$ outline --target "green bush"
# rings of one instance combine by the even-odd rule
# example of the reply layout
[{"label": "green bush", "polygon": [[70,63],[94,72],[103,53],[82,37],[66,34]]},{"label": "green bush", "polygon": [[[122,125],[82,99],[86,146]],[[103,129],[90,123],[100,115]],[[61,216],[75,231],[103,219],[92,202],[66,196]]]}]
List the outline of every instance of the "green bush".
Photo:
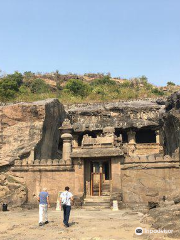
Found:
[{"label": "green bush", "polygon": [[116,85],[116,82],[112,80],[111,80],[109,75],[106,76],[105,76],[102,78],[96,79],[92,81],[91,86],[106,85]]},{"label": "green bush", "polygon": [[97,86],[93,88],[92,93],[104,95],[104,90],[101,86]]},{"label": "green bush", "polygon": [[124,82],[119,85],[124,88],[128,88],[131,87],[131,82],[128,80],[124,81]]},{"label": "green bush", "polygon": [[8,78],[4,78],[6,79],[2,79],[0,83],[0,100],[2,101],[6,101],[10,100],[15,97],[15,96],[19,89],[18,90],[18,85],[17,81],[12,80]]},{"label": "green bush", "polygon": [[77,79],[70,79],[67,83],[65,87],[65,89],[69,90],[72,93],[77,96],[85,97],[89,94],[90,90],[90,86],[82,81],[83,80]]},{"label": "green bush", "polygon": [[24,85],[21,85],[19,89],[19,93],[22,94],[28,94],[30,92],[29,88]]},{"label": "green bush", "polygon": [[164,94],[165,93],[157,88],[153,88],[155,89],[152,89],[152,93],[156,95],[163,96]]},{"label": "green bush", "polygon": [[10,74],[5,77],[5,79],[6,79],[16,82],[19,88],[22,84],[23,82],[23,75],[20,73],[16,71],[14,74]]},{"label": "green bush", "polygon": [[49,86],[41,79],[40,78],[33,80],[33,81],[30,86],[30,89],[32,93],[47,93],[49,90]]}]

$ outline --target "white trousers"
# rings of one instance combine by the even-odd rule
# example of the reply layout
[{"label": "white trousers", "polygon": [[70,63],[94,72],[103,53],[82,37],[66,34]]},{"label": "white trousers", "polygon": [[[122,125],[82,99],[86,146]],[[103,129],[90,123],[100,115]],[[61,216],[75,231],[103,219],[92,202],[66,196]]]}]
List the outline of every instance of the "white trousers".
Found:
[{"label": "white trousers", "polygon": [[42,223],[48,221],[48,205],[46,204],[39,204],[39,223]]}]

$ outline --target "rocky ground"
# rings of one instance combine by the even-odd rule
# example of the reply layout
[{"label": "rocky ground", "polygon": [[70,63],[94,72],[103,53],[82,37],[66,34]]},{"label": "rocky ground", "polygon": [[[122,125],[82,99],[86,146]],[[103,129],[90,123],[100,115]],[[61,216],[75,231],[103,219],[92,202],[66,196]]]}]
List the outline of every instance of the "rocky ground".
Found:
[{"label": "rocky ground", "polygon": [[[146,233],[139,236],[135,234],[135,229],[138,227],[142,227],[145,232],[145,229],[150,230],[151,225],[149,223],[150,217],[134,211],[125,209],[118,211],[107,210],[97,211],[87,211],[83,209],[72,210],[71,215],[70,224],[70,228],[64,228],[62,221],[62,212],[53,210],[52,207],[49,211],[49,219],[50,223],[41,227],[38,226],[38,209],[28,210],[17,209],[13,211],[0,212],[0,240],[35,240],[39,239],[48,240],[66,239],[79,240],[123,240],[140,239],[159,240],[172,239],[170,235],[166,234],[158,233],[154,234]],[[168,225],[164,225],[170,230],[172,226]],[[180,239],[173,236],[173,239]]]},{"label": "rocky ground", "polygon": [[152,228],[159,229],[169,229],[173,230],[172,234],[168,234],[169,237],[174,238],[180,239],[180,204],[174,204],[174,202],[172,201],[164,201],[166,202],[159,207],[152,209],[143,217],[142,222],[150,224]]}]

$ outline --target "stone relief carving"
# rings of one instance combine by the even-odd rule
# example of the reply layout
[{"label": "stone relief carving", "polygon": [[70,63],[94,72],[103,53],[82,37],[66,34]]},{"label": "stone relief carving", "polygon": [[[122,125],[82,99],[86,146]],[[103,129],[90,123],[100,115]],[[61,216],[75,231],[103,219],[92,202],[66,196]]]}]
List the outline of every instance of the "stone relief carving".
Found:
[{"label": "stone relief carving", "polygon": [[63,122],[62,125],[62,127],[67,127],[71,126],[71,124],[70,120],[66,118]]}]

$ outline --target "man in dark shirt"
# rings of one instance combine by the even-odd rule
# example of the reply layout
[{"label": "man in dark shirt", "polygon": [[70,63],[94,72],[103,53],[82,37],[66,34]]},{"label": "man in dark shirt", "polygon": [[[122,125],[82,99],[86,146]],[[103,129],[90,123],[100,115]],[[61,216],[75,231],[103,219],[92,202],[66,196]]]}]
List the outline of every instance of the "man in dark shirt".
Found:
[{"label": "man in dark shirt", "polygon": [[39,226],[43,226],[45,224],[49,223],[48,220],[48,207],[50,207],[49,200],[49,195],[46,188],[43,188],[43,191],[39,193],[38,202],[39,200]]}]

